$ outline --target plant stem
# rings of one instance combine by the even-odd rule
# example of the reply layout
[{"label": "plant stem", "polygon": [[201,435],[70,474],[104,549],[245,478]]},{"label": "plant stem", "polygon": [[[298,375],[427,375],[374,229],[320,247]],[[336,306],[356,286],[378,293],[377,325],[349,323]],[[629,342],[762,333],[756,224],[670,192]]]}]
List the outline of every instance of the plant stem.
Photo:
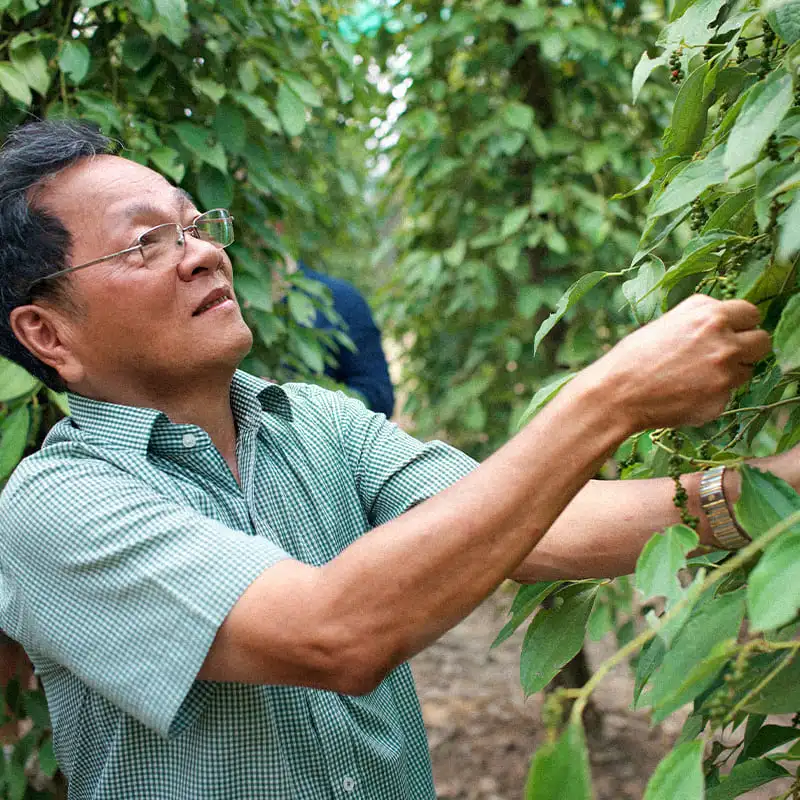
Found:
[{"label": "plant stem", "polygon": [[757,412],[762,413],[769,410],[786,405],[800,402],[800,396],[784,399],[770,404],[734,409],[726,411],[719,415],[721,417],[733,415],[746,412]]}]

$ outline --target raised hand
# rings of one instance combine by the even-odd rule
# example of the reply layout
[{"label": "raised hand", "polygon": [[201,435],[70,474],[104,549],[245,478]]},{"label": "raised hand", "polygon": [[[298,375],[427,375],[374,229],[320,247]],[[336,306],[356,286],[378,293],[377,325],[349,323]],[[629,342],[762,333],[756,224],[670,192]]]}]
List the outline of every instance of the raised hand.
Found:
[{"label": "raised hand", "polygon": [[628,418],[633,430],[657,427],[702,424],[718,416],[724,409],[732,389],[744,383],[751,377],[753,365],[771,350],[770,335],[756,327],[761,322],[756,306],[741,300],[719,301],[704,295],[694,295],[657,320],[626,337],[607,354],[584,372],[584,378],[602,381],[614,395],[615,404]]}]

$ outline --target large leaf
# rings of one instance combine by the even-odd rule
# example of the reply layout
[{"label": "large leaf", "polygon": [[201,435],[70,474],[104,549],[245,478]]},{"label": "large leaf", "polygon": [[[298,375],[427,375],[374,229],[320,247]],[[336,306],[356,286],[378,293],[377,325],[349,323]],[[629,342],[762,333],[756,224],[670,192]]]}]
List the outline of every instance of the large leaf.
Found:
[{"label": "large leaf", "polygon": [[724,164],[728,175],[732,175],[745,166],[756,160],[771,134],[775,131],[793,102],[792,78],[783,70],[775,70],[762,82],[756,84],[749,92],[729,136],[724,159]]},{"label": "large leaf", "polygon": [[539,582],[521,586],[511,608],[511,618],[501,630],[491,646],[493,648],[506,641],[546,598],[563,585],[561,581],[553,582]]},{"label": "large leaf", "polygon": [[5,418],[0,426],[0,480],[5,479],[16,466],[23,454],[26,445],[30,422],[30,413],[27,405],[24,405],[14,411]]},{"label": "large leaf", "polygon": [[702,767],[703,743],[699,741],[690,741],[679,745],[660,762],[647,785],[643,800],[704,800],[704,783]]},{"label": "large leaf", "polygon": [[[740,469],[741,477],[741,494],[735,505],[735,516],[737,521],[751,537],[758,538],[791,514],[800,510],[800,497],[791,486],[780,478],[772,474],[747,465],[742,465]],[[800,532],[800,523],[791,530]]]},{"label": "large leaf", "polygon": [[800,707],[800,656],[788,654],[784,658],[788,663],[768,684],[749,699],[745,708],[749,713],[768,714],[792,714],[797,712]]},{"label": "large leaf", "polygon": [[84,79],[88,72],[91,60],[90,52],[84,43],[77,41],[66,41],[63,46],[58,58],[59,69],[75,84],[80,84]]},{"label": "large leaf", "polygon": [[571,308],[589,291],[602,280],[610,274],[602,271],[595,271],[583,276],[570,287],[560,299],[555,310],[544,321],[536,333],[534,341],[534,354],[544,338],[567,312]]},{"label": "large leaf", "polygon": [[32,95],[28,84],[23,74],[14,66],[8,62],[0,62],[0,88],[9,94],[11,97],[25,105],[30,105],[32,101]]},{"label": "large leaf", "polygon": [[752,629],[756,631],[776,629],[790,622],[797,614],[800,604],[800,531],[786,534],[774,541],[767,547],[758,563],[750,574],[747,589],[748,610]]},{"label": "large leaf", "polygon": [[622,284],[622,292],[629,304],[634,318],[638,324],[643,325],[655,318],[658,314],[664,297],[663,292],[659,291],[658,287],[665,274],[665,268],[663,262],[659,259],[653,259],[645,262],[640,266],[635,277]]},{"label": "large leaf", "polygon": [[591,800],[592,796],[589,759],[583,728],[579,723],[570,723],[559,738],[540,747],[533,757],[526,784],[525,800]]},{"label": "large leaf", "polygon": [[644,598],[663,596],[672,602],[682,596],[683,590],[677,575],[678,570],[686,566],[686,555],[697,546],[699,540],[696,532],[684,525],[669,526],[663,533],[655,534],[646,544],[637,561],[635,576],[635,585]]},{"label": "large leaf", "polygon": [[784,371],[794,370],[800,367],[800,295],[794,295],[789,301],[783,310],[782,314],[774,335],[774,347],[780,368]]},{"label": "large leaf", "polygon": [[186,0],[153,0],[157,20],[165,36],[176,46],[181,46],[189,35],[190,31],[188,19],[188,10]]},{"label": "large leaf", "polygon": [[305,128],[306,122],[306,108],[302,100],[285,83],[280,85],[277,98],[276,110],[284,129],[289,136],[299,136]]},{"label": "large leaf", "polygon": [[725,179],[725,168],[722,161],[725,156],[725,145],[719,145],[704,158],[690,163],[687,167],[671,180],[663,192],[655,197],[649,216],[653,218],[672,212],[693,201],[708,187],[721,182]]},{"label": "large leaf", "polygon": [[794,197],[788,208],[780,216],[780,233],[777,254],[777,260],[783,264],[788,264],[795,258],[800,251],[800,191]]},{"label": "large leaf", "polygon": [[0,402],[6,403],[38,390],[40,382],[16,363],[0,358]]},{"label": "large leaf", "polygon": [[665,150],[668,155],[691,156],[699,148],[706,130],[708,110],[711,104],[712,96],[704,93],[704,84],[709,68],[708,62],[705,62],[690,74],[680,89],[674,105],[671,123],[668,133],[665,137]]},{"label": "large leaf", "polygon": [[768,16],[770,24],[784,42],[792,44],[800,39],[800,3],[795,0],[790,0],[773,11]]},{"label": "large leaf", "polygon": [[574,377],[575,373],[568,373],[555,379],[539,389],[533,397],[521,418],[518,425],[519,429],[527,425],[534,416],[561,391],[562,388]]},{"label": "large leaf", "polygon": [[532,694],[544,688],[564,665],[575,656],[583,644],[586,626],[591,612],[598,586],[586,587],[579,583],[572,591],[566,590],[559,595],[554,608],[539,611],[528,628],[522,648],[520,668],[522,686],[526,694]]},{"label": "large leaf", "polygon": [[314,86],[300,74],[286,71],[279,71],[278,74],[281,80],[286,83],[289,87],[300,99],[304,103],[309,106],[318,107],[322,105],[322,99]]},{"label": "large leaf", "polygon": [[706,794],[706,800],[732,800],[758,787],[778,778],[789,775],[787,770],[769,759],[759,759],[757,760],[749,760],[735,766],[727,777],[724,777],[718,785],[710,788]]},{"label": "large leaf", "polygon": [[24,33],[18,35],[12,40],[10,48],[10,58],[13,65],[23,76],[29,86],[42,96],[46,96],[50,83],[50,75],[46,58],[40,48],[40,42],[29,34]]}]

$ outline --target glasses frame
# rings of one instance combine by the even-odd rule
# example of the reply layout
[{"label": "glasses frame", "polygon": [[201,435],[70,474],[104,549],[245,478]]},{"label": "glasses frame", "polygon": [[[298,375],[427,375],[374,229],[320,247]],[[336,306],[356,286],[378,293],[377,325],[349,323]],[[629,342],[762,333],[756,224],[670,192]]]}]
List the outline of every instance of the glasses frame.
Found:
[{"label": "glasses frame", "polygon": [[[205,241],[209,241],[200,237],[197,222],[203,217],[214,212],[224,212],[224,217],[220,218],[233,224],[234,218],[226,208],[215,208],[197,215],[189,226],[182,226],[178,223],[164,223],[153,227],[140,234],[137,238],[137,244],[128,248],[97,258],[79,265],[63,269],[36,279],[31,285],[31,288],[40,282],[65,275],[132,252],[139,250],[144,261],[144,245],[141,240],[157,229],[170,227],[181,230],[179,242],[185,246],[185,235],[188,231],[193,237]],[[219,246],[223,250],[233,243],[234,238],[228,244]]]}]

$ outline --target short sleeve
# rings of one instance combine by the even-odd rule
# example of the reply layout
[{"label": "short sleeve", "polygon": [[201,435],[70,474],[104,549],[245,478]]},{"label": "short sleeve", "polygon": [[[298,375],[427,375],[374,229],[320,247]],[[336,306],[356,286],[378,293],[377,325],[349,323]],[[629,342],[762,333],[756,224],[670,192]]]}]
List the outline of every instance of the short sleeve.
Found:
[{"label": "short sleeve", "polygon": [[220,626],[242,593],[263,571],[289,555],[265,538],[234,530],[160,494],[145,483],[101,459],[52,457],[42,452],[20,465],[0,499],[0,626],[29,651],[57,663],[116,706],[164,736],[175,734],[176,720]]},{"label": "short sleeve", "polygon": [[348,397],[341,392],[331,392],[315,387],[307,387],[315,402],[324,405],[328,423],[333,426],[338,445],[344,453],[348,467],[354,477],[356,489],[368,519],[375,526],[388,522],[412,507],[445,489],[468,474],[477,466],[477,462],[457,449],[440,441],[422,442],[409,435],[381,414],[369,411],[361,401]]}]

